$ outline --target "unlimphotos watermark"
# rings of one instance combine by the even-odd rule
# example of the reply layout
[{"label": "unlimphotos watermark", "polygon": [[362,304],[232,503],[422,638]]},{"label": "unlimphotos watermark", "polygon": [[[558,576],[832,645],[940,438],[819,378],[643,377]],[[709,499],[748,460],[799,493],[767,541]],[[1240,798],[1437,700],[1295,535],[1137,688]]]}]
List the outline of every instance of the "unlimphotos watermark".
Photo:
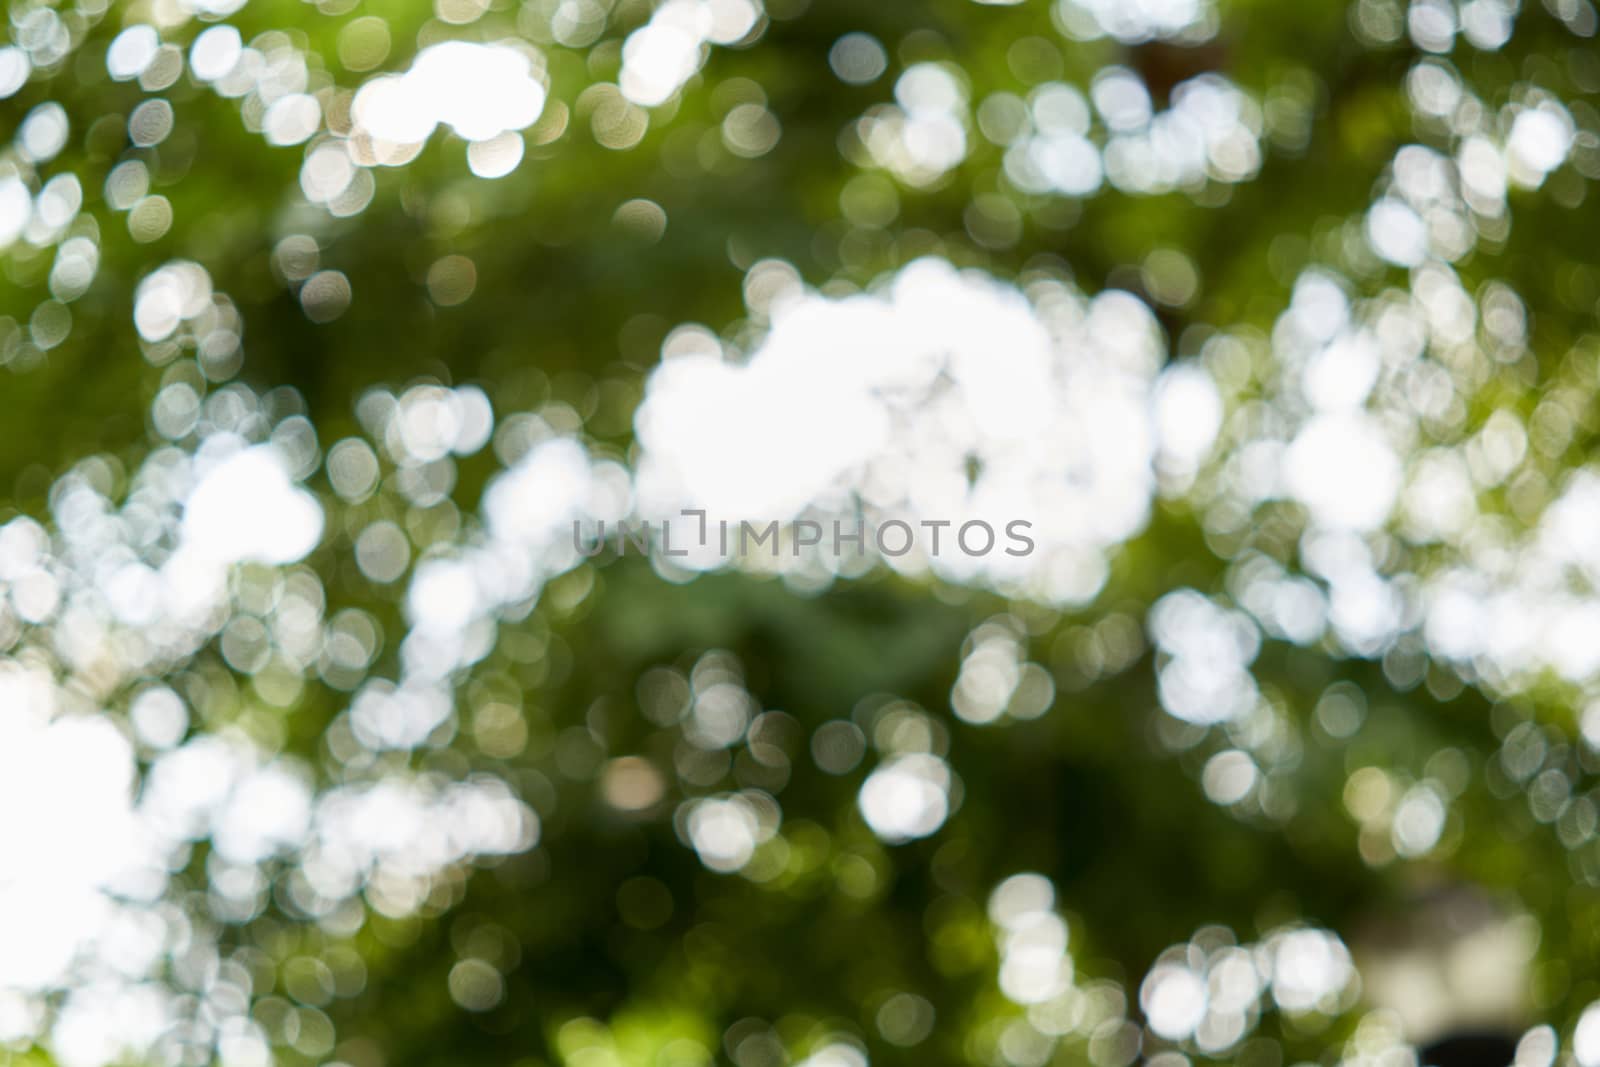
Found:
[{"label": "unlimphotos watermark", "polygon": [[619,557],[631,550],[643,555],[683,558],[713,549],[720,557],[746,557],[763,551],[775,559],[786,554],[798,557],[808,550],[842,556],[850,552],[864,557],[870,547],[884,557],[898,558],[919,548],[930,558],[956,553],[975,558],[997,553],[1024,558],[1035,550],[1030,520],[1012,519],[999,527],[980,519],[960,521],[944,519],[829,520],[799,519],[789,521],[711,520],[704,509],[683,509],[677,519],[620,521],[573,522],[573,544],[579,554],[593,559],[610,547]]}]

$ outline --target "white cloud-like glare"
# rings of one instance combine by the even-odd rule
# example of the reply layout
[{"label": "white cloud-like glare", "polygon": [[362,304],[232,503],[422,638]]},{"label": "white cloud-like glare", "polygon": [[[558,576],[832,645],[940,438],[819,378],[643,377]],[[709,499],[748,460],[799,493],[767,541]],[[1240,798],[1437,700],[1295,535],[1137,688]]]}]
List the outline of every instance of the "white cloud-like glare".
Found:
[{"label": "white cloud-like glare", "polygon": [[858,800],[863,817],[875,833],[890,843],[899,843],[933,834],[945,822],[950,810],[951,773],[946,763],[938,757],[927,753],[913,753],[895,758],[871,773],[862,785]]},{"label": "white cloud-like glare", "polygon": [[669,0],[657,7],[647,24],[632,32],[623,43],[621,72],[618,79],[621,92],[629,101],[642,106],[655,106],[665,103],[701,68],[709,44],[732,44],[749,35],[764,14],[756,0]]},{"label": "white cloud-like glare", "polygon": [[132,808],[136,766],[128,743],[109,722],[92,716],[54,716],[49,683],[14,666],[0,670],[0,695],[7,713],[0,717],[0,809],[13,814],[0,823],[0,945],[0,997],[8,990],[37,991],[65,985],[82,952],[108,933],[122,907],[110,895],[131,885],[129,876],[151,860]]},{"label": "white cloud-like glare", "polygon": [[537,121],[546,101],[546,90],[526,52],[510,45],[447,41],[424,48],[404,74],[379,76],[367,82],[357,93],[351,108],[358,132],[375,139],[401,145],[422,143],[442,123],[468,141],[488,141],[504,133],[524,129]]},{"label": "white cloud-like glare", "polygon": [[[1155,487],[1153,462],[1158,444],[1151,399],[1163,350],[1151,313],[1130,294],[1112,291],[1089,299],[1062,282],[1040,281],[1027,292],[926,259],[901,270],[881,291],[838,299],[791,289],[774,301],[770,333],[746,359],[726,353],[710,335],[685,333],[668,340],[668,357],[652,376],[635,424],[645,451],[637,472],[641,511],[655,515],[695,506],[728,520],[789,520],[810,509],[849,520],[856,499],[872,512],[913,521],[983,519],[1000,530],[1013,519],[1031,520],[1038,551],[1023,558],[996,553],[977,559],[942,550],[930,562],[942,574],[1015,582],[1046,598],[1077,602],[1092,596],[1104,579],[1106,551],[1143,528]],[[1191,464],[1205,451],[1215,428],[1198,368],[1162,409],[1170,447]]]},{"label": "white cloud-like glare", "polygon": [[313,550],[324,527],[321,508],[312,494],[292,484],[280,455],[270,445],[244,448],[204,471],[186,505],[183,522],[183,545],[203,558],[221,563],[249,561],[282,564],[299,560]]},{"label": "white cloud-like glare", "polygon": [[1110,36],[1123,43],[1140,43],[1155,39],[1180,38],[1204,38],[1215,30],[1207,28],[1207,22],[1215,19],[1215,13],[1207,0],[1058,0],[1056,10],[1059,21],[1075,36],[1082,38]]}]

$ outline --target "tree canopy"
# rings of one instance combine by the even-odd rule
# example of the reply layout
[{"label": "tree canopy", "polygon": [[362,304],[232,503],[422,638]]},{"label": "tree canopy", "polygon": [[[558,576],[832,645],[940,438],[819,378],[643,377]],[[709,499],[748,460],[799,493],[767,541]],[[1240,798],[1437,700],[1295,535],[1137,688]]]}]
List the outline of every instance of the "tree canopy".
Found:
[{"label": "tree canopy", "polygon": [[[0,888],[0,1065],[781,1067],[1468,1063],[1438,1040],[1505,1039],[1517,1066],[1600,1065],[1600,481],[1595,472],[1600,226],[1585,199],[1600,173],[1600,18],[1590,0],[928,0],[122,0],[12,0],[0,56]],[[969,523],[1001,539],[970,551]]]}]

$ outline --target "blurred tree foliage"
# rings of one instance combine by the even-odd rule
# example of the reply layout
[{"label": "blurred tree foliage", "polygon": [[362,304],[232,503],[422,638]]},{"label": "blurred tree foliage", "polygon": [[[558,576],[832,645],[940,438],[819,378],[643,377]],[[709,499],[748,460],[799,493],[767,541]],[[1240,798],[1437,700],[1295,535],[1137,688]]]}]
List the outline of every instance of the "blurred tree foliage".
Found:
[{"label": "blurred tree foliage", "polygon": [[[163,437],[151,406],[176,381],[204,395],[244,382],[277,417],[304,414],[324,445],[364,431],[356,402],[372,388],[479,385],[497,413],[562,412],[597,456],[635,456],[633,413],[672,327],[701,322],[734,345],[758,338],[741,286],[753,263],[782,259],[810,284],[847,293],[928,254],[1006,278],[1044,275],[1136,294],[1153,308],[1173,359],[1194,357],[1223,330],[1265,342],[1307,266],[1330,263],[1360,296],[1405,289],[1409,272],[1366,251],[1360,223],[1405,144],[1454,145],[1449,123],[1418,115],[1416,70],[1448,67],[1491,111],[1536,89],[1564,102],[1577,127],[1570,158],[1529,189],[1453,265],[1467,293],[1502,280],[1527,306],[1528,356],[1496,364],[1466,399],[1472,428],[1505,409],[1527,420],[1553,388],[1580,392],[1567,443],[1543,459],[1550,484],[1587,463],[1597,422],[1573,353],[1593,352],[1596,228],[1585,196],[1597,170],[1600,75],[1588,0],[1526,2],[1502,46],[1427,48],[1426,20],[1515,5],[1229,0],[1201,9],[1204,32],[1072,36],[1059,5],[772,0],[744,40],[715,48],[665,105],[642,109],[594,91],[617,81],[627,38],[652,16],[646,0],[491,3],[466,20],[416,0],[254,0],[235,11],[194,14],[170,0],[52,6],[13,0],[10,36],[23,47],[50,10],[72,42],[0,103],[8,134],[52,100],[64,107],[71,133],[54,159],[33,162],[14,143],[0,164],[36,193],[52,174],[75,173],[83,190],[74,228],[98,247],[93,283],[64,301],[51,281],[60,240],[14,239],[0,281],[4,405],[0,465],[10,512],[44,518],[57,480],[87,456],[103,459],[114,498]],[[1193,498],[1159,497],[1145,530],[1115,551],[1106,585],[1087,606],[1055,606],[879,568],[816,592],[737,570],[667,581],[648,560],[601,558],[558,578],[455,683],[455,714],[438,743],[381,755],[369,769],[503,777],[541,818],[537,847],[450,871],[415,909],[375,907],[352,927],[316,921],[292,898],[289,857],[267,864],[275,887],[255,913],[213,924],[226,951],[249,963],[260,1022],[280,1062],[381,1065],[778,1063],[806,1058],[844,1034],[875,1063],[1127,1064],[1169,1050],[1260,1066],[1357,1058],[1371,1034],[1375,989],[1302,1010],[1250,1009],[1247,1031],[1209,1049],[1148,1029],[1140,984],[1169,947],[1228,932],[1243,945],[1298,926],[1336,930],[1361,964],[1407,945],[1462,897],[1538,924],[1526,987],[1494,1025],[1570,1027],[1600,992],[1600,915],[1591,752],[1577,735],[1583,687],[1552,673],[1512,687],[1400,639],[1367,651],[1267,636],[1252,667],[1283,757],[1246,805],[1217,803],[1204,784],[1218,754],[1252,746],[1164,712],[1146,615],[1173,588],[1223,597],[1246,547],[1302,567],[1298,504],[1265,503],[1240,532],[1219,536]],[[466,141],[443,129],[405,166],[373,168],[371,201],[343,218],[306,199],[307,144],[268,145],[255,115],[185,71],[164,84],[109,76],[106,49],[130,25],[153,23],[181,51],[217,21],[302,56],[330,128],[373,69],[400,70],[429,42],[523,38],[542,55],[549,99],[515,170],[491,181],[468,171]],[[1084,196],[1020,189],[974,116],[959,160],[932,180],[906,180],[862,148],[858,120],[919,62],[955,70],[972,104],[1058,82],[1085,89],[1111,67],[1134,72],[1159,111],[1192,79],[1218,74],[1261,104],[1259,168],[1239,181],[1204,179],[1154,194],[1104,184]],[[405,585],[369,582],[353,561],[358,533],[381,517],[403,522],[419,556],[455,535],[503,463],[490,449],[459,460],[445,503],[409,508],[390,480],[371,500],[344,503],[321,471],[309,477],[329,520],[306,566],[326,590],[327,615],[359,608],[391,636],[369,668],[378,677],[398,671]],[[910,702],[960,784],[948,821],[926,838],[887,843],[862,818],[860,753],[829,773],[813,758],[825,723],[854,720],[864,750],[897,702]],[[353,688],[308,676],[284,709],[261,699],[215,639],[168,673],[181,686],[203,677],[214,700],[194,710],[197,731],[237,728],[331,784],[347,772],[329,739]],[[1002,992],[991,892],[1017,872],[1043,873],[1067,922],[1078,998],[1058,1040],[1007,1028],[1030,1011]],[[761,725],[694,781],[677,780],[685,726],[640,713],[654,669],[691,673],[735,662]],[[198,262],[238,312],[243,360],[219,369],[132,329],[139,282],[169,260]],[[1009,618],[1024,659],[1046,669],[1055,695],[1047,714],[1001,726],[974,726],[950,714],[951,692],[978,625]],[[738,873],[710,870],[686,843],[680,800],[742,787],[781,799],[782,826]],[[1449,814],[1436,846],[1402,857],[1360,814],[1364,768],[1397,798],[1414,782],[1446,783]],[[112,171],[133,160],[170,207],[170,224],[146,233],[108,200]],[[346,279],[349,307],[322,314],[285,269],[284,240],[309,234],[315,267]],[[885,48],[887,72],[856,85],[836,77],[829,54],[846,34],[869,34]],[[735,152],[723,132],[731,109],[754,100],[782,132],[764,152]],[[1529,801],[1536,775],[1507,770],[1538,733],[1537,766],[1567,790],[1554,812]],[[172,129],[154,145],[130,140],[128,116],[150,98],[171,103]],[[634,812],[607,800],[641,764],[667,792]],[[351,63],[353,26],[377,18],[392,44],[380,63]],[[1153,250],[1179,253],[1195,284],[1171,298],[1150,266]],[[208,846],[200,843],[178,882],[204,916]],[[1447,547],[1391,548],[1385,567],[1422,574]],[[621,146],[602,129],[604,107],[636,110],[643,132]],[[1534,525],[1506,489],[1484,489],[1484,508],[1515,528]],[[458,301],[435,271],[450,256],[469,259],[475,276]],[[548,29],[558,12],[596,24],[582,45],[561,44]],[[337,1043],[302,1038],[309,1012],[335,1028]],[[642,199],[666,216],[639,224],[621,206]],[[1229,403],[1271,402],[1264,375]],[[103,698],[120,715],[139,678]],[[1345,725],[1328,701],[1361,707]]]}]

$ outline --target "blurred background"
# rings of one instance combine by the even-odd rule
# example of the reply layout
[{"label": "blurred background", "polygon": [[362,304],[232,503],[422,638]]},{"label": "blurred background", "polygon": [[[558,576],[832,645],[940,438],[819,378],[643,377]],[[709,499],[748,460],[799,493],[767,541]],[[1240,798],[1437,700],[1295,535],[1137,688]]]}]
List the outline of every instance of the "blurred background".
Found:
[{"label": "blurred background", "polygon": [[[1600,16],[1590,0],[1024,0],[10,0],[0,54],[0,1063],[6,1067],[841,1067],[1600,1065],[1600,413],[1600,222],[1586,198],[1600,171]],[[683,516],[780,525],[774,550],[586,551],[573,532]],[[795,524],[866,520],[947,529],[944,549],[833,551]],[[1029,522],[1027,554],[952,552],[954,527]]]}]

